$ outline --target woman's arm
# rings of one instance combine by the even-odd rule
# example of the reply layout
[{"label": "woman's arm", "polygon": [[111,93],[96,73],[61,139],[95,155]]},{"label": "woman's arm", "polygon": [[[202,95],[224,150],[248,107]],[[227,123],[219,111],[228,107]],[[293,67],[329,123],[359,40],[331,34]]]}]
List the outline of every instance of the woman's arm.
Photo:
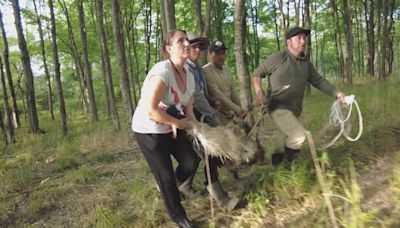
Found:
[{"label": "woman's arm", "polygon": [[181,120],[174,117],[168,114],[164,111],[159,109],[158,105],[167,89],[166,85],[163,80],[158,77],[153,76],[149,78],[150,88],[147,95],[144,103],[149,105],[149,114],[152,119],[158,122],[168,125],[174,126],[180,129],[186,129],[191,127],[187,121],[187,118]]}]

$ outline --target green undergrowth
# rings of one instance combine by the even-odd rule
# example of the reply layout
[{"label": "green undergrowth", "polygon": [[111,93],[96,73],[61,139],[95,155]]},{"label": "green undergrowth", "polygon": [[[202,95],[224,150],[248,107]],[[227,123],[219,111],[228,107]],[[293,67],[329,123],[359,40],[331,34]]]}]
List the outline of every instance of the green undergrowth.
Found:
[{"label": "green undergrowth", "polygon": [[[27,134],[28,130],[24,128],[16,130],[16,144],[9,146],[1,145],[0,164],[0,227],[175,227],[167,214],[150,170],[128,130],[114,131],[112,121],[101,120],[97,123],[91,123],[82,112],[69,113],[69,138],[62,137],[58,122],[49,120],[47,112],[40,112],[40,126],[46,133],[37,135]],[[393,77],[384,82],[369,78],[356,78],[353,88],[339,87],[348,94],[355,94],[364,118],[364,129],[362,137],[357,142],[349,142],[342,138],[333,146],[325,150],[318,151],[319,160],[333,206],[337,223],[344,227],[395,227],[399,225],[400,211],[400,155],[400,120],[398,116],[400,109],[399,78]],[[270,157],[279,143],[274,136],[265,140],[266,161],[239,169],[240,180],[235,180],[226,169],[220,169],[220,178],[227,191],[243,199],[242,208],[231,212],[225,211],[214,204],[215,218],[211,218],[209,200],[207,196],[194,200],[183,200],[189,218],[200,227],[329,227],[330,220],[308,146],[304,145],[301,155],[291,170],[270,166]],[[318,143],[333,138],[335,131],[331,129],[327,132],[321,131],[326,125],[333,100],[313,89],[310,96],[305,99],[303,121]],[[202,162],[194,181],[194,187],[205,191]],[[357,132],[357,119],[353,117],[351,135],[355,136]],[[274,129],[273,125],[263,128],[261,134],[268,135]]]}]

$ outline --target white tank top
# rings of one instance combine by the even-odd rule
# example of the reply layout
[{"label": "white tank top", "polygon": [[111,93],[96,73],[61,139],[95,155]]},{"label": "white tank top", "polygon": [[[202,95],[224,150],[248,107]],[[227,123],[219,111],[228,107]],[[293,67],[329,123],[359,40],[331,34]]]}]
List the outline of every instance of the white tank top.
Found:
[{"label": "white tank top", "polygon": [[166,125],[155,121],[149,116],[149,110],[150,106],[149,97],[151,93],[150,78],[157,77],[161,79],[166,85],[167,89],[158,105],[159,109],[164,110],[169,107],[175,105],[179,105],[186,106],[195,88],[194,77],[186,68],[185,70],[187,75],[186,80],[186,91],[181,91],[178,86],[174,74],[174,70],[169,60],[165,60],[155,64],[145,78],[141,91],[141,97],[134,113],[132,121],[132,129],[134,132],[146,134],[164,134],[169,133],[173,130],[170,125]]}]

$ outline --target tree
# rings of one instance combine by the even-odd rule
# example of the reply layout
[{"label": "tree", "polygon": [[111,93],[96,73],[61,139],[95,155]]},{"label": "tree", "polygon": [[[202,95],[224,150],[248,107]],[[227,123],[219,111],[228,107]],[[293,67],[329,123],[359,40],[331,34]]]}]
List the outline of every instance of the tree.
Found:
[{"label": "tree", "polygon": [[351,4],[350,0],[345,0],[343,1],[344,11],[344,20],[345,30],[346,44],[346,48],[347,52],[344,59],[345,59],[345,75],[344,80],[347,85],[352,86],[353,68],[353,58],[352,60],[353,54],[353,42],[352,25],[352,21]]},{"label": "tree", "polygon": [[13,127],[10,113],[11,113],[8,102],[8,97],[3,68],[3,63],[1,55],[0,56],[0,71],[1,81],[3,93],[3,100],[4,114],[5,112],[4,118],[4,122],[2,116],[0,116],[1,120],[1,125],[5,127],[3,127],[7,144],[12,144],[14,141],[14,131]]},{"label": "tree", "polygon": [[96,7],[96,11],[98,28],[99,32],[101,48],[102,62],[103,76],[105,79],[105,85],[107,93],[107,101],[111,116],[112,120],[113,120],[115,129],[118,130],[120,129],[120,125],[119,121],[118,114],[116,107],[115,97],[112,78],[112,73],[110,61],[110,57],[108,47],[106,34],[104,26],[103,4],[103,0],[95,0]]},{"label": "tree", "polygon": [[92,78],[92,74],[91,65],[90,65],[88,52],[87,45],[87,39],[85,21],[83,5],[83,0],[76,0],[77,7],[78,9],[80,28],[81,41],[83,58],[84,71],[85,75],[86,83],[86,88],[88,96],[89,101],[90,113],[92,121],[98,121],[97,107],[96,104],[94,91]]},{"label": "tree", "polygon": [[339,24],[340,23],[339,20],[338,9],[337,5],[336,0],[331,0],[332,12],[334,17],[335,25],[335,43],[337,55],[336,55],[338,59],[338,63],[340,70],[340,77],[344,77],[344,61],[342,45],[341,32],[341,30]]},{"label": "tree", "polygon": [[251,89],[249,76],[245,57],[246,55],[245,41],[246,39],[246,31],[245,8],[245,0],[235,0],[235,12],[234,16],[235,20],[235,28],[234,32],[235,36],[235,52],[236,64],[237,72],[240,83],[242,102],[242,106],[249,107],[251,100]]},{"label": "tree", "polygon": [[374,71],[375,51],[375,46],[374,31],[375,27],[374,14],[374,0],[363,0],[365,20],[366,22],[366,26],[367,46],[367,64],[366,68],[367,70],[367,74],[370,76],[374,76]]},{"label": "tree", "polygon": [[37,113],[34,87],[33,74],[30,61],[30,57],[22,27],[20,11],[19,0],[13,0],[12,2],[15,21],[15,27],[16,27],[19,44],[19,48],[21,53],[21,61],[23,66],[25,78],[25,88],[26,100],[28,111],[29,129],[31,133],[40,133],[39,125],[39,121]]},{"label": "tree", "polygon": [[[211,0],[207,0],[206,3],[206,11],[205,18],[203,21],[202,5],[202,1],[200,0],[192,0],[192,5],[194,6],[196,14],[195,13],[197,33],[198,32],[201,36],[208,38],[210,38],[210,32],[211,12]],[[200,57],[199,59],[199,63],[200,65],[204,65],[206,63],[207,59],[207,54],[206,52],[202,52]]]},{"label": "tree", "polygon": [[89,108],[88,106],[89,106],[86,92],[86,82],[84,76],[84,72],[80,56],[78,53],[77,45],[76,44],[71,22],[69,14],[69,11],[66,5],[64,0],[58,0],[59,3],[63,11],[66,18],[69,42],[69,49],[70,47],[72,57],[74,62],[76,75],[78,79],[79,82],[80,96],[81,97],[84,109],[88,112]]},{"label": "tree", "polygon": [[121,31],[120,10],[118,0],[112,0],[112,19],[114,38],[117,56],[119,64],[120,80],[120,84],[124,109],[128,126],[130,126],[131,121],[133,113],[133,109],[132,104],[130,93],[130,86],[126,63],[126,57],[124,51],[125,50],[124,43],[124,37],[122,29]]},{"label": "tree", "polygon": [[64,137],[68,136],[67,118],[65,106],[64,97],[61,81],[60,64],[58,54],[57,40],[56,29],[56,25],[54,11],[53,0],[48,0],[51,18],[51,31],[52,45],[52,49],[54,65],[54,70],[57,89],[58,96],[59,100],[59,106],[61,118],[61,129]]},{"label": "tree", "polygon": [[145,1],[144,13],[145,18],[144,23],[145,33],[144,31],[145,39],[145,74],[147,75],[148,71],[149,72],[151,56],[151,45],[150,41],[152,30],[152,2],[150,1]]},{"label": "tree", "polygon": [[163,37],[168,32],[176,28],[175,9],[175,0],[160,0],[161,17],[162,25]]},{"label": "tree", "polygon": [[12,102],[12,114],[15,128],[18,128],[20,125],[20,120],[18,114],[17,99],[13,81],[10,64],[9,57],[9,49],[7,37],[2,18],[2,14],[0,10],[0,26],[2,33],[3,42],[4,48],[4,61],[6,72],[9,89]]},{"label": "tree", "polygon": [[52,91],[50,77],[46,57],[45,44],[43,34],[41,19],[37,9],[36,0],[33,0],[34,9],[36,16],[36,22],[38,26],[38,30],[39,34],[41,51],[43,64],[45,72],[45,76],[48,89],[48,106],[50,115],[52,120],[54,120],[53,104],[52,97]]}]

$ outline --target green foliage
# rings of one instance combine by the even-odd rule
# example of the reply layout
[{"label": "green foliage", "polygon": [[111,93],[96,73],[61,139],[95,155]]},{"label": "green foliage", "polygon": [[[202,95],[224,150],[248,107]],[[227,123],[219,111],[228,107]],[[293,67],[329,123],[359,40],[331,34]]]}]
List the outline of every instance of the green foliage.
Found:
[{"label": "green foliage", "polygon": [[72,171],[69,175],[68,179],[72,181],[73,182],[81,184],[87,184],[95,182],[98,179],[99,175],[99,171],[92,167],[89,167],[85,165],[83,165],[79,167],[79,169]]},{"label": "green foliage", "polygon": [[92,226],[101,228],[116,227],[128,227],[128,221],[127,221],[125,216],[118,210],[104,206],[97,206],[91,213],[90,218],[91,222],[90,223]]}]

